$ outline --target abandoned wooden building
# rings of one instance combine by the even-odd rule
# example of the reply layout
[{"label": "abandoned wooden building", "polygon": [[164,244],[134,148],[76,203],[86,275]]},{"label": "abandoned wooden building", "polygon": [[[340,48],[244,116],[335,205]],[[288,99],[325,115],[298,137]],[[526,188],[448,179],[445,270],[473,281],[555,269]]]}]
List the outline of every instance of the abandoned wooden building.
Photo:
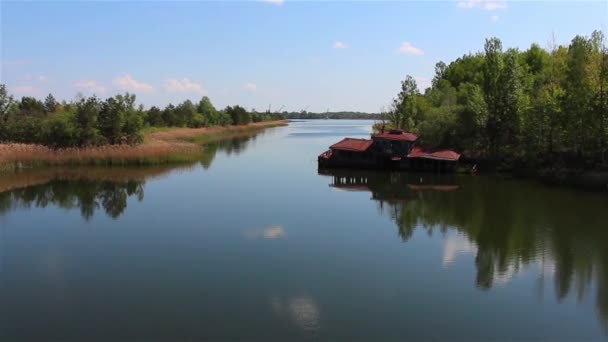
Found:
[{"label": "abandoned wooden building", "polygon": [[329,150],[318,156],[318,167],[382,168],[421,171],[449,172],[454,170],[460,157],[460,153],[447,149],[437,149],[420,146],[418,142],[419,136],[413,133],[406,132],[402,130],[395,129],[383,132],[372,134],[371,139],[362,139],[346,138],[330,146]]}]

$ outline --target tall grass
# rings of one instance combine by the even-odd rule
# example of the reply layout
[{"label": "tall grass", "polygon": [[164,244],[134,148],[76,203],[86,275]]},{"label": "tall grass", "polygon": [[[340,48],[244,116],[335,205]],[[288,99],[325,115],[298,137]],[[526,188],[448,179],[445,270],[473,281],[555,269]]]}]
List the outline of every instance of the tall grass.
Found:
[{"label": "tall grass", "polygon": [[248,125],[190,129],[186,128],[157,129],[146,131],[143,144],[138,145],[109,145],[96,147],[53,149],[42,145],[9,143],[0,145],[0,173],[17,169],[39,166],[72,165],[88,165],[103,166],[126,165],[146,165],[193,162],[202,157],[204,152],[201,144],[208,142],[250,133],[253,131],[276,126],[287,125],[286,121],[267,122],[255,123]]}]

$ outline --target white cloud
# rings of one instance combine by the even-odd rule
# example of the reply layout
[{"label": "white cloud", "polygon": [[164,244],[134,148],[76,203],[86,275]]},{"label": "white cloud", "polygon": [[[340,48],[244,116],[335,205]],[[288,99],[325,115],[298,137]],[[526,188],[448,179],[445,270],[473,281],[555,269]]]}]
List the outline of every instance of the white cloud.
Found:
[{"label": "white cloud", "polygon": [[348,47],[347,44],[341,41],[337,41],[333,44],[333,48],[338,49],[344,49]]},{"label": "white cloud", "polygon": [[492,15],[491,18],[491,20],[495,22],[499,21],[499,16],[497,15]]},{"label": "white cloud", "polygon": [[411,43],[407,42],[402,42],[398,50],[399,55],[400,54],[417,55],[423,55],[424,53],[425,52],[421,49],[414,46]]},{"label": "white cloud", "polygon": [[95,93],[104,93],[106,89],[103,85],[100,84],[93,80],[84,80],[82,81],[78,81],[74,83],[74,87],[78,88],[79,89],[89,91]]},{"label": "white cloud", "polygon": [[281,5],[286,1],[284,0],[258,0],[261,2],[269,3],[272,4],[277,5]]},{"label": "white cloud", "polygon": [[151,85],[134,79],[129,73],[124,76],[115,78],[112,82],[113,85],[121,90],[130,91],[150,92],[154,91],[154,87]]},{"label": "white cloud", "polygon": [[257,89],[257,84],[249,82],[243,85],[243,89],[251,91],[256,91]]},{"label": "white cloud", "polygon": [[28,81],[36,81],[42,83],[43,83],[48,81],[47,77],[43,75],[39,75],[25,74],[22,78],[23,80]]},{"label": "white cloud", "polygon": [[461,1],[457,3],[457,6],[461,8],[470,9],[475,8],[479,8],[490,11],[507,8],[506,1],[494,0],[469,0],[465,1]]},{"label": "white cloud", "polygon": [[191,80],[187,78],[180,79],[170,79],[166,80],[165,85],[165,89],[169,92],[177,92],[190,93],[194,93],[202,95],[207,93],[202,85]]},{"label": "white cloud", "polygon": [[19,85],[21,86],[16,86],[12,89],[15,93],[23,95],[32,95],[39,94],[41,93],[40,89],[34,86],[28,85]]}]

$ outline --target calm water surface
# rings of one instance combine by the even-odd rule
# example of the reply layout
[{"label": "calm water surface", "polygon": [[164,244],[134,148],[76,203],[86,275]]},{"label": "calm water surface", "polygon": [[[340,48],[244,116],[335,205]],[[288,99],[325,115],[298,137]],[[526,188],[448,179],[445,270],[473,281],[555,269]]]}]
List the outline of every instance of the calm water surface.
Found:
[{"label": "calm water surface", "polygon": [[351,341],[356,340],[602,340],[608,337],[608,198],[604,195],[544,187],[535,183],[490,177],[413,175],[402,173],[350,171],[317,171],[316,156],[344,136],[367,137],[371,121],[313,121],[296,123],[259,134],[208,146],[206,157],[194,165],[132,169],[64,169],[34,170],[0,179],[0,341],[52,340],[56,341],[331,340]]}]

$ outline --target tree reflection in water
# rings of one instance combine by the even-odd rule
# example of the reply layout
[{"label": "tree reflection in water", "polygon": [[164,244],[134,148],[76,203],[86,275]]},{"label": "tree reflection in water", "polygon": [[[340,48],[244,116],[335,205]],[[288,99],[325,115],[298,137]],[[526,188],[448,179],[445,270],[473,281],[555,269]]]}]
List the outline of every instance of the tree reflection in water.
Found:
[{"label": "tree reflection in water", "polygon": [[66,209],[79,209],[83,218],[88,221],[92,218],[97,210],[102,208],[107,215],[115,219],[122,215],[126,209],[129,196],[143,201],[145,183],[147,179],[154,178],[183,167],[190,167],[199,163],[205,169],[210,168],[215,157],[218,152],[237,155],[246,150],[255,139],[267,130],[242,133],[217,141],[209,142],[204,145],[204,152],[200,160],[185,164],[142,167],[53,167],[20,171],[0,177],[0,216],[5,214],[17,208],[29,208],[33,207],[44,208],[51,204]]},{"label": "tree reflection in water", "polygon": [[586,296],[591,288],[596,288],[596,303],[600,317],[604,323],[608,322],[608,227],[607,198],[602,194],[591,194],[568,189],[546,187],[535,183],[489,177],[448,175],[421,175],[343,170],[325,170],[318,173],[332,177],[331,187],[370,192],[381,213],[388,216],[398,225],[400,237],[406,242],[411,239],[415,230],[420,229],[429,233],[454,231],[464,236],[475,246],[476,284],[480,289],[488,289],[523,270],[538,269],[541,287],[549,270],[553,274],[556,299],[560,302],[570,295],[576,295],[580,301]]},{"label": "tree reflection in water", "polygon": [[108,216],[116,219],[123,213],[127,206],[127,198],[133,196],[142,202],[144,195],[144,181],[129,180],[124,182],[84,180],[53,180],[47,183],[0,193],[0,215],[17,208],[29,208],[33,207],[42,208],[53,205],[66,209],[79,209],[84,220],[90,220],[97,209],[102,208]]},{"label": "tree reflection in water", "polygon": [[200,163],[204,169],[208,169],[211,165],[218,151],[220,151],[229,155],[238,155],[247,149],[250,145],[250,143],[254,142],[258,136],[263,135],[267,130],[262,131],[258,131],[245,135],[240,135],[226,138],[216,141],[209,142],[205,144],[203,154]]}]

